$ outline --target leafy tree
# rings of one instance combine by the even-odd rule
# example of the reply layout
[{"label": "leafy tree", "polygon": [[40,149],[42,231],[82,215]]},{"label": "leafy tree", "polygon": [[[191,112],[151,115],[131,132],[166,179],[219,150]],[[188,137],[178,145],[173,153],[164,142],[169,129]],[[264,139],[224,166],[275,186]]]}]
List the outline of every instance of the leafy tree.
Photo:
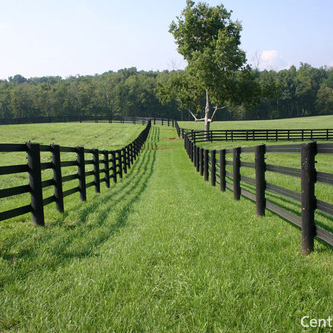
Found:
[{"label": "leafy tree", "polygon": [[[187,102],[188,98],[191,94],[197,95],[204,95],[206,100],[205,107],[205,114],[203,119],[205,122],[205,129],[209,131],[209,125],[218,109],[225,103],[234,103],[240,97],[236,93],[237,75],[237,71],[244,68],[245,60],[246,62],[245,52],[240,49],[240,38],[241,26],[239,22],[235,22],[231,20],[231,12],[228,12],[223,5],[212,7],[205,3],[199,2],[196,6],[194,1],[187,0],[187,6],[182,12],[181,16],[177,18],[177,22],[173,21],[170,26],[169,30],[173,35],[178,46],[178,51],[188,63],[188,65],[183,75],[176,77],[178,81],[186,80],[180,83],[183,88],[177,95],[185,94],[178,97],[182,104]],[[214,112],[210,117],[210,103],[214,103]],[[186,84],[189,89],[193,91],[192,93],[186,89]],[[193,113],[191,114],[198,120]]]},{"label": "leafy tree", "polygon": [[318,91],[316,102],[320,111],[318,112],[321,114],[327,114],[332,113],[333,107],[333,88],[329,87],[330,86],[323,85]]}]

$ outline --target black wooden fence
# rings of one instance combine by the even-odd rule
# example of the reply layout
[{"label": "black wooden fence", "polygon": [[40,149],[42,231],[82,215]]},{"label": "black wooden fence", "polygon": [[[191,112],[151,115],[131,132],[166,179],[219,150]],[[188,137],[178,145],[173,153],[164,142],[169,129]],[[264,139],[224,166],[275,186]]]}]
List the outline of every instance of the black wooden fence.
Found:
[{"label": "black wooden fence", "polygon": [[[242,195],[256,202],[256,216],[264,216],[267,209],[296,225],[302,229],[302,253],[307,254],[314,250],[314,238],[316,237],[333,246],[333,234],[317,225],[314,218],[316,210],[324,213],[329,217],[333,217],[333,204],[316,199],[315,188],[317,183],[333,186],[333,174],[315,171],[316,155],[333,155],[333,143],[318,143],[314,142],[299,144],[267,146],[263,145],[252,147],[215,150],[208,150],[197,146],[190,134],[184,136],[185,148],[197,171],[208,181],[210,176],[212,186],[219,184],[222,193],[228,188],[233,192],[235,200],[239,200]],[[301,193],[266,182],[266,171],[301,178]],[[292,168],[283,166],[266,164],[265,159],[267,153],[287,153],[300,154],[300,163],[301,169]],[[297,215],[285,209],[266,199],[267,191],[292,200],[301,203],[301,213]],[[255,178],[247,177],[241,174],[241,168],[250,168],[255,170]],[[254,154],[254,162],[242,162],[241,155],[250,153]],[[252,193],[246,190],[243,185],[250,185],[254,189]],[[226,168],[229,164],[232,168],[232,172],[228,172]],[[226,160],[226,155],[232,155],[232,160]]]},{"label": "black wooden fence", "polygon": [[333,140],[333,129],[263,129],[241,130],[219,130],[201,131],[185,129],[181,129],[182,137],[186,134],[190,134],[191,138],[194,142],[215,141],[286,141],[293,141],[326,140],[326,141]]},{"label": "black wooden fence", "polygon": [[141,117],[122,117],[100,116],[51,116],[49,117],[32,117],[14,118],[10,118],[0,119],[0,125],[26,124],[52,123],[57,123],[80,122],[80,123],[87,122],[93,122],[98,123],[102,122],[115,123],[124,123],[141,124],[145,125],[150,119],[154,125],[157,124],[165,126],[174,126],[176,120],[165,118]]},{"label": "black wooden fence", "polygon": [[[64,198],[75,193],[79,192],[81,201],[86,201],[86,192],[87,188],[94,186],[97,193],[100,193],[100,184],[104,182],[107,188],[109,188],[111,179],[116,183],[118,177],[122,178],[124,173],[130,168],[140,151],[148,136],[151,124],[149,120],[145,128],[134,141],[121,149],[109,151],[105,150],[101,151],[97,149],[86,149],[83,147],[61,147],[58,145],[41,145],[37,143],[15,144],[0,144],[0,152],[27,152],[27,164],[0,167],[0,175],[8,175],[20,173],[29,173],[29,184],[0,190],[0,199],[27,193],[31,194],[31,204],[0,212],[0,221],[21,215],[31,212],[34,225],[44,225],[44,206],[55,202],[57,211],[64,212]],[[52,155],[52,162],[46,163],[41,163],[41,152],[50,152]],[[76,160],[66,161],[61,161],[61,153],[70,153],[76,153]],[[53,169],[53,178],[51,179],[42,181],[42,170]],[[62,170],[67,167],[76,166],[78,171],[73,174],[62,176]],[[78,180],[78,185],[73,188],[63,191],[63,184],[73,180]],[[54,186],[54,194],[47,198],[43,198],[43,189]],[[86,165],[93,165],[93,170],[86,172]],[[87,184],[86,180],[90,175],[95,178]],[[92,157],[87,159],[86,154]]]}]

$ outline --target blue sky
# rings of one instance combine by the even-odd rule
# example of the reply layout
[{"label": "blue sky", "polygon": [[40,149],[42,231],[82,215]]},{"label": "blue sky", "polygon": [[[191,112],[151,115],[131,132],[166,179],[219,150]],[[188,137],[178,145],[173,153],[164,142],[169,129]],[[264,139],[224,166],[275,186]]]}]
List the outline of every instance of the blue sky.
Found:
[{"label": "blue sky", "polygon": [[[18,74],[28,77],[59,75],[65,78],[71,75],[99,74],[111,70],[115,71],[127,67],[135,67],[139,70],[158,70],[184,68],[186,64],[177,52],[173,37],[167,30],[170,24],[186,5],[186,0],[23,0],[0,0],[0,80]],[[315,67],[325,66],[333,66],[333,26],[332,22],[333,0],[226,0],[222,1],[206,0],[212,6],[223,3],[227,9],[233,11],[232,19],[241,21],[243,27],[241,48],[246,51],[248,62],[263,68],[278,70],[305,62]]]}]

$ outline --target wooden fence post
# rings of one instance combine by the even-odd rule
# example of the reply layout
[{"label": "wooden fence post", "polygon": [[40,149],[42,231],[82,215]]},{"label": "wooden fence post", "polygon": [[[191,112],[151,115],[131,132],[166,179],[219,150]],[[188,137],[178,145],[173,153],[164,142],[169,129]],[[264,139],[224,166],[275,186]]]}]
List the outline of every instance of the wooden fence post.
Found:
[{"label": "wooden fence post", "polygon": [[266,169],[265,158],[265,145],[255,146],[255,168],[256,178],[255,183],[256,181],[256,215],[259,216],[265,216],[265,209],[266,205],[265,194],[265,189],[266,185],[265,180],[265,173]]},{"label": "wooden fence post", "polygon": [[223,192],[225,192],[226,188],[226,151],[227,150],[224,149],[220,150],[220,190]]},{"label": "wooden fence post", "polygon": [[110,177],[109,158],[109,154],[107,150],[104,150],[103,153],[104,159],[103,163],[104,161],[105,183],[107,188],[110,188]]},{"label": "wooden fence post", "polygon": [[188,155],[189,157],[188,141],[189,143],[189,141],[187,134],[184,138],[184,144],[186,152]]},{"label": "wooden fence post", "polygon": [[116,157],[116,153],[115,151],[111,151],[111,166],[113,182],[116,183],[117,183],[117,168]]},{"label": "wooden fence post", "polygon": [[97,149],[93,149],[93,159],[94,173],[95,191],[96,193],[100,193],[100,176],[99,159],[99,150]]},{"label": "wooden fence post", "polygon": [[196,152],[195,150],[196,158],[196,171],[199,172],[200,170],[200,149],[197,145],[196,148]]},{"label": "wooden fence post", "polygon": [[131,163],[133,166],[134,161],[135,153],[134,145],[135,146],[134,142],[132,142],[130,146],[131,152]]},{"label": "wooden fence post", "polygon": [[122,163],[124,174],[127,174],[127,154],[126,147],[125,147],[121,149],[122,161]]},{"label": "wooden fence post", "polygon": [[79,185],[80,199],[82,201],[86,201],[86,188],[85,169],[85,168],[84,147],[77,147],[77,154],[78,172]]},{"label": "wooden fence post", "polygon": [[122,150],[117,150],[118,162],[118,173],[120,178],[122,179],[123,177],[123,173],[122,158]]},{"label": "wooden fence post", "polygon": [[197,147],[195,143],[193,146],[193,161],[195,168],[197,164],[197,157],[196,153]]},{"label": "wooden fence post", "polygon": [[204,153],[204,180],[207,181],[209,180],[209,150],[206,150],[205,148]]},{"label": "wooden fence post", "polygon": [[301,194],[302,216],[302,253],[306,255],[310,254],[314,249],[314,238],[316,234],[316,228],[314,220],[315,202],[316,201],[315,194],[315,186],[316,172],[315,165],[316,145],[316,141],[311,143],[306,143],[301,145],[301,167],[302,171],[301,176]]},{"label": "wooden fence post", "polygon": [[56,202],[56,207],[57,211],[62,212],[64,212],[63,189],[62,182],[61,164],[60,153],[60,149],[59,145],[53,145],[55,144],[51,145],[52,153],[53,172],[54,186]]},{"label": "wooden fence post", "polygon": [[216,186],[216,150],[212,150],[211,153],[211,184],[212,186]]},{"label": "wooden fence post", "polygon": [[241,148],[239,147],[233,149],[233,186],[234,196],[234,200],[240,200],[241,191],[240,182],[240,158]]},{"label": "wooden fence post", "polygon": [[27,143],[28,162],[30,183],[31,195],[32,219],[34,225],[44,226],[44,220],[43,197],[42,189],[41,170],[40,147],[39,143]]},{"label": "wooden fence post", "polygon": [[204,174],[204,148],[200,148],[200,175],[203,176]]}]

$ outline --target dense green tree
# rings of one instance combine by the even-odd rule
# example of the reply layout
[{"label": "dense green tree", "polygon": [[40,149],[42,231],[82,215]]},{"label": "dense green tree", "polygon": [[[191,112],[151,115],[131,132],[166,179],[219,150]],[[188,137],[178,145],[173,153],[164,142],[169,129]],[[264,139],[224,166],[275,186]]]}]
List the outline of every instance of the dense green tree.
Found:
[{"label": "dense green tree", "polygon": [[[248,87],[248,80],[251,76],[251,72],[250,68],[244,66],[246,61],[245,52],[240,49],[240,38],[241,26],[239,22],[231,20],[231,13],[222,4],[211,8],[208,4],[200,2],[196,5],[194,1],[188,0],[187,5],[176,22],[172,22],[169,30],[173,35],[178,46],[178,51],[184,58],[188,64],[184,74],[180,76],[180,80],[184,81],[188,81],[188,83],[183,82],[181,92],[185,94],[185,97],[179,97],[179,100],[187,100],[189,95],[194,94],[196,101],[198,95],[205,96],[205,110],[203,119],[199,119],[192,113],[196,120],[205,120],[205,129],[209,131],[209,124],[213,119],[216,111],[226,104],[232,104],[242,102],[246,100],[245,96],[241,96],[249,90],[242,89],[241,85]],[[247,73],[239,75],[238,70],[242,70]],[[213,104],[214,113],[211,116],[211,104]],[[190,91],[186,91],[186,85]]]}]

